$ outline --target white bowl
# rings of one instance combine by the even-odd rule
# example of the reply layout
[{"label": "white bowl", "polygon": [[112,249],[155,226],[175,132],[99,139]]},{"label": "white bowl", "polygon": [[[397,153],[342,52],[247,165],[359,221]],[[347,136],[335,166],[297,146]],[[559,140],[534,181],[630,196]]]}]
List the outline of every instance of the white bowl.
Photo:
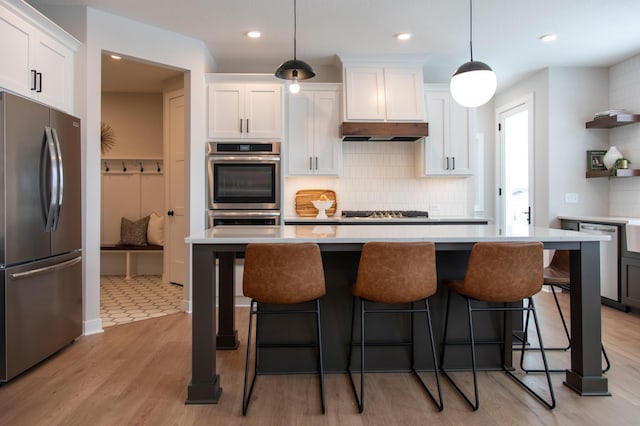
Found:
[{"label": "white bowl", "polygon": [[335,200],[313,200],[312,202],[315,208],[318,209],[318,213],[316,217],[319,218],[327,218],[325,210],[329,208],[333,205],[334,201]]},{"label": "white bowl", "polygon": [[335,200],[314,200],[312,202],[315,208],[319,210],[324,210],[328,209],[333,205],[334,201]]}]

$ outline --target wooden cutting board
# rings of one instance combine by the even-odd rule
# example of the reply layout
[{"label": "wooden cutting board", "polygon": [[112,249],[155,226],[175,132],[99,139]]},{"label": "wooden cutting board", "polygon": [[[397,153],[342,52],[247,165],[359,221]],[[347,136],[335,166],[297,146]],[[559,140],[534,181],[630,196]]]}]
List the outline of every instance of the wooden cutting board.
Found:
[{"label": "wooden cutting board", "polygon": [[314,217],[318,214],[318,210],[313,205],[312,201],[319,200],[323,194],[330,200],[335,200],[334,205],[325,211],[328,217],[332,217],[335,213],[337,209],[337,200],[335,191],[326,189],[306,189],[304,190],[300,190],[296,192],[295,201],[295,209],[298,216],[305,217]]}]

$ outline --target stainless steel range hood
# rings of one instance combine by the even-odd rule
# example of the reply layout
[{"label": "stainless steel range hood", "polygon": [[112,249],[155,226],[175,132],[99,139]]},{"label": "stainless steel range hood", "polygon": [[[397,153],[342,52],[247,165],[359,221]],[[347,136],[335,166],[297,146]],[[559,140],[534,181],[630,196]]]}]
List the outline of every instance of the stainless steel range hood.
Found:
[{"label": "stainless steel range hood", "polygon": [[428,123],[422,122],[396,122],[392,123],[388,122],[343,122],[340,127],[340,134],[343,141],[351,141],[412,142],[428,136]]}]

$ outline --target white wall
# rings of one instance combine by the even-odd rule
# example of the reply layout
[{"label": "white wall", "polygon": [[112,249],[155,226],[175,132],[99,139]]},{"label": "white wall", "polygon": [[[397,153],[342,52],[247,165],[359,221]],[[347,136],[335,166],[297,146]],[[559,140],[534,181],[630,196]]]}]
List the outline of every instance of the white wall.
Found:
[{"label": "white wall", "polygon": [[[640,54],[610,68],[610,80],[609,109],[625,108],[636,113],[640,113]],[[640,177],[610,179],[608,182],[610,190],[610,203],[609,214],[613,216],[640,217]],[[636,169],[640,169],[640,123],[603,131],[609,134],[609,144],[618,148],[631,162],[630,167]]]},{"label": "white wall", "polygon": [[[185,233],[190,234],[203,230],[202,212],[205,208],[204,197],[204,146],[206,139],[206,94],[205,73],[215,72],[215,63],[202,41],[91,8],[44,6],[41,11],[84,43],[77,56],[76,113],[82,120],[83,158],[84,162],[83,173],[84,288],[84,334],[99,333],[102,329],[99,306],[100,244],[100,174],[101,62],[103,50],[185,70],[185,108],[188,119],[185,128],[185,169],[190,171],[185,180],[185,191],[189,214],[185,221]],[[190,286],[185,286],[183,308],[189,310]],[[190,264],[188,251],[185,247],[186,265]]]},{"label": "white wall", "polygon": [[102,155],[103,159],[114,158],[147,158],[154,157],[163,158],[163,97],[161,93],[106,93],[102,92],[102,110],[101,117],[102,121],[111,126],[115,137],[115,143],[112,149]]},{"label": "white wall", "polygon": [[[606,149],[606,134],[599,130],[587,130],[584,123],[592,119],[594,113],[607,109],[608,69],[602,68],[565,67],[545,69],[498,94],[495,101],[496,106],[507,104],[530,92],[534,94],[534,223],[539,226],[560,227],[557,215],[583,215],[602,216],[608,214],[608,191],[606,179],[586,179],[586,150]],[[579,203],[566,203],[565,193],[578,193]]]},{"label": "white wall", "polygon": [[[607,68],[568,68],[550,68],[549,73],[549,203],[549,224],[554,227],[561,227],[557,215],[581,215],[604,216],[608,214],[609,191],[606,179],[586,179],[585,174],[587,168],[586,157],[586,150],[601,150],[607,148],[607,131],[586,129],[584,124],[593,118],[594,113],[607,109],[609,85]],[[565,193],[578,193],[579,203],[566,203]]]}]

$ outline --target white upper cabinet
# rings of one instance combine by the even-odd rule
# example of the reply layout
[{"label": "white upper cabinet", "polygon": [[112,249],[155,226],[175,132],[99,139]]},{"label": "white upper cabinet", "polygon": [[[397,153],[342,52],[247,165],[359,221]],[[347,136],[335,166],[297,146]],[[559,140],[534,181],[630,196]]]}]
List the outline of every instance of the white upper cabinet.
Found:
[{"label": "white upper cabinet", "polygon": [[339,175],[341,170],[342,148],[342,142],[339,136],[339,127],[342,115],[340,106],[341,102],[341,94],[340,85],[319,83],[311,85],[306,83],[300,93],[289,95],[288,136],[287,144],[288,160],[288,175]]},{"label": "white upper cabinet", "polygon": [[73,113],[74,55],[80,43],[72,37],[25,3],[13,1],[3,0],[0,4],[0,56],[3,62],[0,68],[0,86],[69,113]]},{"label": "white upper cabinet", "polygon": [[472,164],[473,150],[472,139],[474,122],[473,117],[474,111],[459,105],[451,98],[447,85],[430,85],[425,92],[426,114],[429,125],[429,135],[424,141],[420,142],[421,146],[420,154],[417,158],[419,170],[423,176],[468,176],[473,174]]},{"label": "white upper cabinet", "polygon": [[277,84],[209,83],[208,89],[209,105],[208,138],[218,140],[241,139],[282,139],[282,86]]},{"label": "white upper cabinet", "polygon": [[423,80],[422,65],[391,65],[385,66],[363,65],[354,65],[346,63],[344,72],[346,117],[347,121],[425,121],[424,110]]}]

